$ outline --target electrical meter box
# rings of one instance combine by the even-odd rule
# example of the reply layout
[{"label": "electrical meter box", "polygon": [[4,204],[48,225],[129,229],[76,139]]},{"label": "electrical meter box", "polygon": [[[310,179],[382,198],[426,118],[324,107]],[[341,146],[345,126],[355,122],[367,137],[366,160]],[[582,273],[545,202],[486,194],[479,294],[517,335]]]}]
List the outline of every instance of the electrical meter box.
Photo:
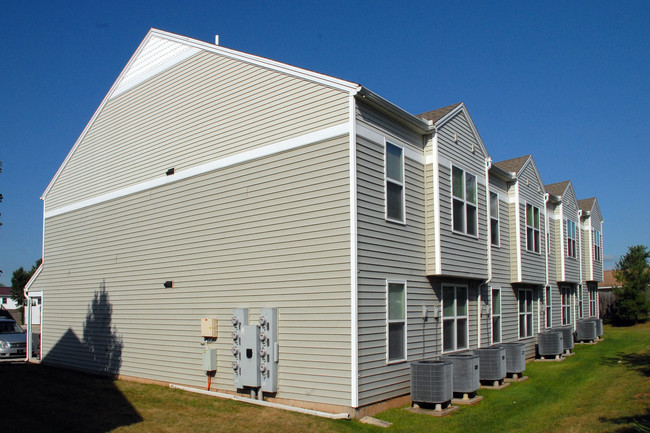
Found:
[{"label": "electrical meter box", "polygon": [[218,336],[218,320],[215,318],[203,318],[201,321],[201,333],[202,337],[215,338]]},{"label": "electrical meter box", "polygon": [[259,319],[260,361],[259,371],[261,383],[261,390],[265,392],[277,392],[279,351],[278,342],[278,308],[262,308]]},{"label": "electrical meter box", "polygon": [[208,371],[217,371],[217,362],[216,349],[203,349],[202,354],[202,362],[203,370]]}]

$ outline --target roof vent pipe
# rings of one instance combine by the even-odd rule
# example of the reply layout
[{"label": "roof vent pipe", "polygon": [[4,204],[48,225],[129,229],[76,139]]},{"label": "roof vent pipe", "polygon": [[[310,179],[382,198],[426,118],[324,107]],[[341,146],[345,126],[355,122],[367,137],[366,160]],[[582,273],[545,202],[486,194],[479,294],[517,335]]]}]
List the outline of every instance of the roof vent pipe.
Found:
[{"label": "roof vent pipe", "polygon": [[219,34],[215,35],[215,45],[217,45],[218,47],[219,43],[219,35],[217,35]]}]

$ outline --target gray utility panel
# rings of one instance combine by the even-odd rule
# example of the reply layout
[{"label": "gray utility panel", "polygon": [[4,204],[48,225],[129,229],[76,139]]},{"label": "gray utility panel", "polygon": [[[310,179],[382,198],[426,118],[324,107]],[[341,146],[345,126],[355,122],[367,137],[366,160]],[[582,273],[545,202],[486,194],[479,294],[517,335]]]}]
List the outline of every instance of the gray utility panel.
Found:
[{"label": "gray utility panel", "polygon": [[233,370],[234,386],[238,389],[246,387],[257,388],[265,392],[277,392],[278,360],[278,315],[277,308],[262,308],[259,320],[259,325],[248,324],[248,308],[238,308],[233,310],[232,324],[233,328],[232,332],[233,346],[232,350],[233,358]]}]

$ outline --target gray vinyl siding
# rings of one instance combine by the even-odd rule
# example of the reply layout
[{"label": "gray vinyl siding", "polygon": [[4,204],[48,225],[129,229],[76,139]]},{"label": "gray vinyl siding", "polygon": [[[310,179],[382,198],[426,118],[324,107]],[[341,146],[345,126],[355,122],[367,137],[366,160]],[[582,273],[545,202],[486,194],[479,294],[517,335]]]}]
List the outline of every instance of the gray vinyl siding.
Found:
[{"label": "gray vinyl siding", "polygon": [[[438,153],[441,159],[438,169],[438,173],[440,184],[440,217],[441,275],[463,278],[473,278],[482,279],[487,278],[487,250],[488,246],[487,231],[486,184],[485,171],[487,155],[484,154],[477,137],[475,137],[465,114],[461,111],[443,125],[438,128]],[[451,168],[444,159],[477,177],[478,238],[452,232],[452,199]],[[457,143],[453,140],[456,133]]]},{"label": "gray vinyl siding", "polygon": [[[602,234],[603,219],[598,204],[595,204],[592,210],[590,219],[592,227],[592,230],[596,230],[600,231],[601,235],[601,259],[604,255],[604,238],[602,237],[603,233]],[[588,255],[590,258],[593,268],[593,281],[603,281],[603,261],[601,260],[600,261],[594,260],[593,245],[591,250]]]},{"label": "gray vinyl siding", "polygon": [[593,236],[591,230],[588,228],[583,228],[591,226],[591,218],[582,216],[580,223],[580,227],[579,234],[580,232],[581,259],[582,269],[580,282],[585,282],[591,280],[592,267],[594,262],[593,257]]},{"label": "gray vinyl siding", "polygon": [[311,82],[214,54],[202,52],[192,57],[107,102],[48,194],[45,206],[46,211],[165,175],[167,169],[174,167],[177,172],[200,164],[348,121],[348,97],[346,93]]},{"label": "gray vinyl siding", "polygon": [[[569,219],[575,222],[577,231],[579,230],[578,203],[572,187],[569,185],[562,198],[563,206],[562,205],[563,215],[562,222],[564,225],[564,244],[566,245],[567,239],[566,220]],[[580,260],[581,248],[579,242],[579,236],[577,236],[576,243],[576,257],[574,258],[566,256],[566,248],[565,251],[565,282],[579,283],[581,281],[580,268]]]},{"label": "gray vinyl siding", "polygon": [[551,313],[552,317],[552,327],[558,327],[562,326],[562,315],[561,294],[560,289],[558,285],[555,281],[550,281],[549,284],[551,288],[551,293],[552,309]]},{"label": "gray vinyl siding", "polygon": [[[521,240],[521,282],[532,284],[544,285],[545,280],[545,257],[546,253],[544,220],[545,206],[543,185],[539,182],[539,178],[532,162],[531,161],[518,176],[520,200]],[[526,204],[530,204],[538,208],[540,212],[540,253],[528,251],[527,246],[526,211]]]},{"label": "gray vinyl siding", "polygon": [[492,280],[504,284],[510,284],[511,270],[511,246],[510,207],[508,200],[507,185],[502,181],[496,179],[490,178],[490,191],[499,194],[499,212],[500,242],[499,246],[491,245],[492,261]]},{"label": "gray vinyl siding", "polygon": [[[86,313],[100,286],[105,285],[112,308],[112,331],[123,340],[120,375],[200,386],[205,385],[205,372],[201,369],[200,318],[218,317],[217,373],[212,386],[233,391],[231,321],[234,307],[250,307],[250,323],[256,323],[260,307],[279,307],[279,398],[322,403],[350,405],[350,237],[348,136],[342,137],[251,161],[46,219],[45,226],[45,267],[32,289],[44,291],[43,362],[89,368],[83,361]],[[166,280],[173,280],[173,289],[162,288]]]},{"label": "gray vinyl siding", "polygon": [[363,100],[357,99],[356,110],[357,121],[366,126],[394,137],[403,142],[412,143],[415,149],[419,149],[418,154],[422,151],[424,144],[422,136],[402,124],[397,122],[378,112],[373,108],[363,103]]},{"label": "gray vinyl siding", "polygon": [[[384,143],[377,143],[358,136],[357,143],[358,273],[359,402],[361,406],[409,393],[410,389],[409,362],[387,363],[387,279],[407,281],[407,354],[408,360],[434,356],[439,350],[438,326],[435,320],[430,318],[425,324],[422,320],[422,305],[433,306],[438,305],[425,274],[425,247],[424,168],[422,164],[405,157],[406,224],[402,224],[386,221],[384,203]],[[397,141],[396,144],[409,146],[413,151],[422,152],[418,143]],[[378,134],[386,131],[373,127]]]}]

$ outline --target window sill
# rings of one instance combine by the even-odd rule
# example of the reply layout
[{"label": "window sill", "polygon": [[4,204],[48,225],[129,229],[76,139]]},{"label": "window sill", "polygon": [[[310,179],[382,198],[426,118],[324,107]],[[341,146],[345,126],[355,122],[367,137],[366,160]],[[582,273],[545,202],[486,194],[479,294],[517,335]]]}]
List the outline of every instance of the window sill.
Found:
[{"label": "window sill", "polygon": [[399,220],[388,218],[386,216],[385,221],[389,223],[398,224],[404,226],[406,226],[406,221],[404,220]]},{"label": "window sill", "polygon": [[407,359],[401,359],[397,360],[390,360],[386,362],[386,365],[393,365],[405,363],[407,362]]},{"label": "window sill", "polygon": [[452,229],[452,234],[454,234],[477,240],[479,240],[479,236],[477,235],[473,235],[462,232],[456,231]]}]

